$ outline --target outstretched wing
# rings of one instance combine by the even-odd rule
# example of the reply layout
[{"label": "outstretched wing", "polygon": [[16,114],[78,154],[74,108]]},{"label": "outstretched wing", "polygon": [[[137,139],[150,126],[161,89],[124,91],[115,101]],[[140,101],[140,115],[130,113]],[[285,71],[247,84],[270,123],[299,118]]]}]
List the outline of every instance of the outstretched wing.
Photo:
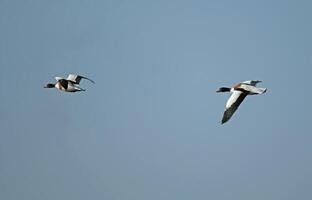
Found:
[{"label": "outstretched wing", "polygon": [[69,74],[68,78],[66,79],[76,84],[79,84],[81,80],[82,79],[86,79],[92,82],[92,83],[96,83],[94,81],[86,77],[78,75],[73,74]]},{"label": "outstretched wing", "polygon": [[226,104],[226,106],[221,123],[223,123],[222,124],[226,122],[230,119],[247,95],[246,93],[239,91],[234,91],[228,100]]},{"label": "outstretched wing", "polygon": [[252,86],[256,86],[256,84],[261,82],[263,81],[255,80],[250,80],[242,82],[242,84],[247,84]]},{"label": "outstretched wing", "polygon": [[245,91],[249,92],[253,94],[261,94],[265,93],[267,89],[265,88],[259,88],[251,85],[241,84],[238,89],[243,89]]}]

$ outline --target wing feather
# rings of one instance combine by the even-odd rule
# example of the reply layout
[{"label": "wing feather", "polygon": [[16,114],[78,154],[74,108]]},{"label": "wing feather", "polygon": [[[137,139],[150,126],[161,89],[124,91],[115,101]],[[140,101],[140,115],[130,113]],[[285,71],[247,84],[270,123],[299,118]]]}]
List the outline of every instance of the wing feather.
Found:
[{"label": "wing feather", "polygon": [[239,87],[239,89],[243,89],[245,91],[256,94],[261,94],[265,93],[267,89],[265,88],[259,88],[254,86],[243,84],[242,83]]},{"label": "wing feather", "polygon": [[243,101],[247,95],[246,93],[239,91],[234,91],[228,100],[226,104],[226,107],[223,116],[221,124],[222,122],[222,124],[228,121],[232,116],[235,112],[239,106]]},{"label": "wing feather", "polygon": [[69,75],[67,79],[68,80],[76,84],[79,84],[81,80],[82,79],[86,79],[93,83],[95,83],[94,81],[86,77],[80,75],[70,74]]}]

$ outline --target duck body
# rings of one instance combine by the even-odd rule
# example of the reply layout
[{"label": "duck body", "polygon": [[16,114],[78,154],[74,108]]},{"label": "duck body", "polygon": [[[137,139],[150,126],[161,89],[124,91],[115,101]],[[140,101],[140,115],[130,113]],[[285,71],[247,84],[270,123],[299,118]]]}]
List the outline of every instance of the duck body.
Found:
[{"label": "duck body", "polygon": [[80,85],[77,85],[67,80],[63,79],[60,80],[56,82],[58,83],[55,84],[55,88],[62,91],[67,92],[71,92],[86,91],[78,86]]},{"label": "duck body", "polygon": [[76,92],[85,91],[85,89],[82,89],[79,85],[81,79],[86,79],[94,83],[94,81],[90,79],[79,75],[71,74],[70,74],[67,79],[65,79],[61,77],[58,77],[54,78],[58,81],[54,84],[50,84],[52,83],[47,84],[44,88],[55,88],[61,91],[68,92]]},{"label": "duck body", "polygon": [[246,81],[235,85],[231,88],[229,88],[223,87],[216,91],[219,92],[231,92],[232,94],[228,100],[226,104],[225,109],[221,123],[223,124],[229,120],[238,108],[239,106],[248,95],[256,95],[265,93],[268,90],[265,88],[260,88],[256,87],[256,84],[261,82],[262,81],[258,81],[250,80],[251,81]]}]

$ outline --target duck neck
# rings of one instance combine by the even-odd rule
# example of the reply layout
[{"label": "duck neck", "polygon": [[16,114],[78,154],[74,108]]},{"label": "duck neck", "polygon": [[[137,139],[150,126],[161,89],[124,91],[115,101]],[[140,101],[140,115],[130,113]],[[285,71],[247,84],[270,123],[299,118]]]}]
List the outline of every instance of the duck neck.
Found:
[{"label": "duck neck", "polygon": [[55,84],[50,83],[46,85],[45,88],[55,88],[56,84]]},{"label": "duck neck", "polygon": [[231,88],[226,87],[223,87],[219,88],[220,89],[216,92],[230,92],[231,90]]}]

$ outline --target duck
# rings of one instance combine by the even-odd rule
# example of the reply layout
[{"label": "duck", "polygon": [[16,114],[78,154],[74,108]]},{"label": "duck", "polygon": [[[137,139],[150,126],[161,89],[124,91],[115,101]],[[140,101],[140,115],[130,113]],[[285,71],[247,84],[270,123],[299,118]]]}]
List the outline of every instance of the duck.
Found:
[{"label": "duck", "polygon": [[55,77],[55,78],[57,82],[55,84],[51,83],[46,84],[44,87],[45,88],[55,88],[61,91],[68,92],[76,92],[87,91],[79,86],[81,80],[84,79],[88,80],[93,83],[95,83],[94,81],[86,77],[79,75],[73,74],[69,74],[67,78],[66,79],[61,77]]},{"label": "duck", "polygon": [[259,88],[255,86],[262,81],[256,80],[249,80],[239,83],[235,84],[234,86],[230,88],[226,87],[221,87],[215,92],[228,92],[232,93],[226,104],[224,113],[221,122],[221,124],[223,124],[230,120],[232,116],[246,97],[250,95],[254,95],[263,94],[267,91],[267,88]]}]

